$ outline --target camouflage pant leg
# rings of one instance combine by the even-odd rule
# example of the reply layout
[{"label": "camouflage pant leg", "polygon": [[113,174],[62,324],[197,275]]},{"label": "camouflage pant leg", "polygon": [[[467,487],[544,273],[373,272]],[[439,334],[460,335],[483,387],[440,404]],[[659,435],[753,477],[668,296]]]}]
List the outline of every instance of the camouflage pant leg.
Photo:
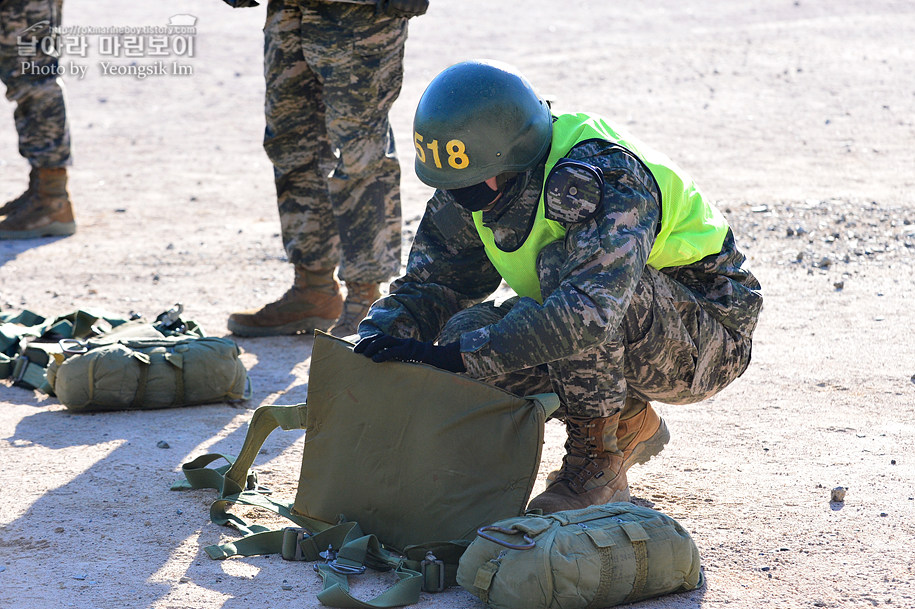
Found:
[{"label": "camouflage pant leg", "polygon": [[[533,368],[481,380],[521,395],[552,391],[559,395],[561,406],[554,417],[563,418],[568,415],[591,417],[608,416],[622,409],[627,395],[669,403],[687,403],[699,401],[717,393],[741,374],[749,362],[751,340],[734,335],[702,308],[688,289],[665,274],[649,267],[645,269],[622,323],[607,342],[567,358]],[[439,343],[453,342],[462,332],[495,323],[507,314],[511,305],[510,300],[500,308],[485,302],[458,313],[444,327]],[[545,292],[548,284],[541,282]]]},{"label": "camouflage pant leg", "polygon": [[[303,22],[303,48],[306,58],[321,73],[326,116],[325,127],[336,158],[328,182],[328,186],[343,252],[339,274],[345,281],[372,282],[387,280],[399,271],[401,259],[400,165],[396,154],[394,136],[389,120],[390,109],[400,93],[403,77],[403,61],[408,19],[377,15],[373,6],[332,2],[307,2],[316,9],[306,12]],[[347,31],[333,33],[327,24],[347,23]]]},{"label": "camouflage pant leg", "polygon": [[371,6],[308,0],[284,3],[273,0],[268,7],[268,20],[265,29],[265,71],[267,79],[267,129],[264,145],[274,163],[285,247],[290,260],[312,268],[340,266],[339,275],[345,280],[360,282],[384,282],[400,269],[401,218],[399,185],[400,175],[388,113],[401,88],[404,43],[406,39],[406,20],[376,16]]},{"label": "camouflage pant leg", "polygon": [[273,165],[283,244],[290,262],[314,270],[334,269],[339,263],[339,239],[327,191],[326,176],[329,171],[332,155],[324,129],[324,110],[318,76],[306,62],[301,49],[301,13],[291,1],[287,8],[285,0],[269,0],[264,31],[265,115],[266,121],[264,148]]},{"label": "camouflage pant leg", "polygon": [[749,362],[750,339],[733,334],[704,309],[688,289],[660,271],[646,267],[620,326],[607,342],[566,359],[549,363],[549,369],[562,403],[570,414],[590,417],[610,415],[622,409],[627,395],[672,404],[697,402],[714,395],[742,374]]},{"label": "camouflage pant leg", "polygon": [[[62,81],[57,77],[58,59],[42,52],[42,40],[51,36],[50,28],[60,25],[62,0],[0,0],[0,78],[6,87],[6,98],[16,104],[14,118],[19,140],[19,152],[34,167],[62,167],[70,164],[70,139]],[[33,52],[32,41],[36,42]]]}]

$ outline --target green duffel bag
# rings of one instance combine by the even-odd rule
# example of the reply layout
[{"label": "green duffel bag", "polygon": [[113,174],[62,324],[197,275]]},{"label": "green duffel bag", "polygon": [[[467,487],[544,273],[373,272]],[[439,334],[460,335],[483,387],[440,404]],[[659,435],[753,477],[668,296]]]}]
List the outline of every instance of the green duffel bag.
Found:
[{"label": "green duffel bag", "polygon": [[248,399],[250,389],[245,368],[239,359],[239,349],[232,340],[218,337],[197,337],[178,336],[172,337],[122,339],[116,342],[104,340],[98,342],[62,341],[66,357],[56,354],[47,371],[48,382],[61,403],[73,411],[91,411],[164,408],[216,402],[231,399]]},{"label": "green duffel bag", "polygon": [[561,609],[596,608],[634,602],[675,592],[694,590],[704,585],[698,550],[686,530],[670,517],[651,509],[627,503],[613,503],[541,516],[525,516],[506,519],[480,529],[476,538],[461,557],[457,575],[458,583],[493,609]]}]

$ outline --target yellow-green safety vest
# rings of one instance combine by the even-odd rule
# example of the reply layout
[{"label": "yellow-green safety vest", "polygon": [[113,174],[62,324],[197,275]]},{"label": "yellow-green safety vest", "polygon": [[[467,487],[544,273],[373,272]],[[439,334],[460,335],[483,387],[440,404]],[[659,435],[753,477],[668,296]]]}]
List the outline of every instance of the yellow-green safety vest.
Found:
[{"label": "yellow-green safety vest", "polygon": [[[551,150],[545,165],[544,182],[557,162],[577,144],[594,139],[608,141],[624,147],[645,163],[657,182],[661,193],[661,226],[647,260],[647,264],[657,269],[690,264],[720,251],[728,230],[728,223],[719,210],[704,199],[692,179],[670,159],[613,127],[603,119],[585,114],[565,114],[557,117],[553,124]],[[523,244],[514,251],[506,252],[496,246],[492,230],[483,224],[482,211],[474,212],[472,216],[487,255],[500,274],[516,293],[543,302],[536,266],[537,254],[548,244],[564,237],[566,229],[558,222],[545,218],[544,185],[532,229]]]}]

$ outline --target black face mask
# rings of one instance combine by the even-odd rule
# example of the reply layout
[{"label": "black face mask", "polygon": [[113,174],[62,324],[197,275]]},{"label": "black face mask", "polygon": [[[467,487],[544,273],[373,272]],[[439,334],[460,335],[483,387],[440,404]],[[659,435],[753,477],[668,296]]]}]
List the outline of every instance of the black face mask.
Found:
[{"label": "black face mask", "polygon": [[492,203],[500,195],[499,191],[492,190],[484,181],[477,184],[463,188],[448,190],[458,204],[472,212],[481,211]]}]

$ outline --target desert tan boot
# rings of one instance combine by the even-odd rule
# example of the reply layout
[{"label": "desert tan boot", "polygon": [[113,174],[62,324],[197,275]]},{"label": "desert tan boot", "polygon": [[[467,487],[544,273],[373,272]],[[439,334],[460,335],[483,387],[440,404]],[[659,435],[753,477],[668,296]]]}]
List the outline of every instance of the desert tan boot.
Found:
[{"label": "desert tan boot", "polygon": [[359,323],[365,318],[372,304],[381,297],[379,283],[359,283],[348,281],[346,283],[347,295],[343,307],[343,312],[329,333],[340,338],[356,334]]},{"label": "desert tan boot", "polygon": [[555,478],[545,491],[530,501],[527,510],[539,509],[545,514],[614,502],[625,502],[630,500],[627,477],[623,467],[623,455],[616,442],[616,431],[620,416],[618,412],[613,416],[588,419],[570,417],[565,420],[568,437],[565,445],[566,453],[563,459],[563,464]]},{"label": "desert tan boot", "polygon": [[618,446],[623,454],[623,469],[627,470],[635,464],[643,464],[661,452],[670,439],[670,435],[666,424],[648,402],[635,398],[627,397],[626,404],[622,411],[616,435]]},{"label": "desert tan boot", "polygon": [[23,195],[5,204],[2,209],[6,215],[0,223],[0,239],[26,239],[50,236],[62,236],[75,234],[76,225],[67,187],[67,168],[35,168],[30,176],[30,186]]},{"label": "desert tan boot", "polygon": [[[617,431],[617,444],[623,455],[623,470],[628,471],[633,465],[646,463],[654,456],[660,453],[669,441],[670,435],[666,424],[648,402],[637,398],[627,397],[621,416]],[[554,470],[548,475],[547,480],[551,483],[558,475],[560,470]]]},{"label": "desert tan boot", "polygon": [[33,167],[30,171],[28,188],[16,198],[5,203],[0,209],[0,216],[8,215],[20,208],[29,200],[36,190],[36,186],[38,177],[38,168]]},{"label": "desert tan boot", "polygon": [[343,300],[340,290],[340,285],[333,274],[333,270],[325,271],[310,271],[297,266],[295,270],[295,283],[279,300],[267,304],[259,309],[233,313],[229,316],[227,324],[229,331],[238,336],[255,337],[295,334],[302,332],[310,333],[317,329],[326,330],[331,327],[342,312]]}]

